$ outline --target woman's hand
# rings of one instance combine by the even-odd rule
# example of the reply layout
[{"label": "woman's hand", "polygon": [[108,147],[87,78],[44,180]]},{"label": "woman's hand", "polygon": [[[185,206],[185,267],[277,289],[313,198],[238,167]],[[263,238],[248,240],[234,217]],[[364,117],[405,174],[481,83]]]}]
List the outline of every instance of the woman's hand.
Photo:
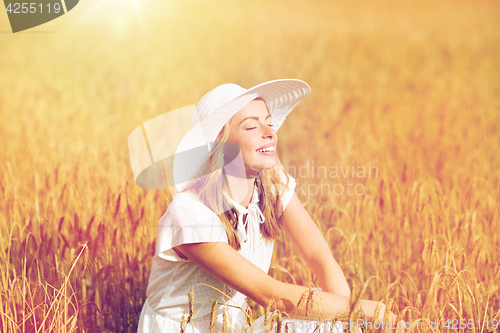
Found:
[{"label": "woman's hand", "polygon": [[[196,243],[179,245],[178,249],[194,263],[223,282],[254,300],[262,306],[266,307],[270,299],[273,299],[275,308],[288,313],[295,319],[319,320],[326,318],[335,319],[339,315],[349,313],[349,297],[342,296],[322,291],[313,291],[312,297],[308,297],[309,288],[282,282],[271,277],[241,255],[226,243]],[[360,304],[368,319],[374,322],[375,313],[378,301],[360,300]],[[383,320],[386,306],[382,305],[378,317],[379,323]],[[395,328],[396,316],[390,312],[389,317]]]},{"label": "woman's hand", "polygon": [[[383,327],[382,332],[404,332],[405,323],[402,321],[397,322],[397,316],[391,311],[387,310],[386,305],[375,301],[362,300],[363,308],[367,317],[366,321],[365,326],[369,328],[374,328]],[[375,319],[375,314],[377,311],[377,307],[379,307],[378,315]]]},{"label": "woman's hand", "polygon": [[[349,313],[350,303],[350,291],[344,275],[334,260],[330,250],[320,231],[302,206],[295,193],[284,211],[284,227],[294,243],[299,247],[299,251],[311,267],[319,277],[324,291],[316,291],[309,297],[309,288],[282,282],[271,277],[241,255],[228,244],[223,242],[182,244],[175,248],[195,264],[218,279],[265,307],[272,298],[275,308],[288,313],[295,319],[319,320],[326,317],[332,319],[338,318],[339,315]],[[377,319],[374,319],[378,301],[360,300],[360,304],[365,314],[372,323],[384,321],[385,305],[381,308]],[[396,327],[396,316],[390,312],[388,315],[393,327]]]},{"label": "woman's hand", "polygon": [[[323,291],[341,296],[350,297],[350,290],[344,275],[340,267],[335,260],[328,245],[316,224],[302,205],[296,194],[294,193],[283,214],[283,226],[289,238],[291,239],[294,246],[319,280]],[[375,327],[381,327],[382,323],[384,328],[388,326],[387,322],[383,323],[386,307],[383,303],[379,305],[380,309],[378,318],[374,318],[377,306],[380,302],[363,300],[363,310],[373,328],[375,323],[379,324]],[[396,315],[389,311],[388,318],[389,325],[393,329],[385,329],[384,332],[394,332],[398,324]],[[399,322],[400,327],[404,327],[404,322]],[[402,333],[405,329],[396,331]]]}]

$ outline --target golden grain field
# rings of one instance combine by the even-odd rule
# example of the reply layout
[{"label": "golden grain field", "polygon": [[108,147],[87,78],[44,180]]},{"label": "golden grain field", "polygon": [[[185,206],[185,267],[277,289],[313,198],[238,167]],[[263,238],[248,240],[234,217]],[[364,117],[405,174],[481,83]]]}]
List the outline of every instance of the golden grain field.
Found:
[{"label": "golden grain field", "polygon": [[[135,332],[145,294],[155,248],[156,223],[168,204],[166,191],[141,189],[134,183],[126,141],[131,131],[142,123],[165,112],[196,103],[203,94],[221,83],[232,82],[247,88],[275,78],[299,78],[311,85],[312,93],[293,111],[279,132],[278,156],[298,182],[298,196],[322,230],[355,295],[385,302],[407,322],[423,323],[423,332],[489,332],[500,319],[500,5],[499,1],[357,0],[347,2],[318,0],[306,1],[183,1],[83,0],[72,11],[58,19],[25,32],[11,34],[5,12],[0,13],[0,269],[0,332]],[[271,275],[282,280],[308,286],[317,282],[284,236],[277,240]],[[467,322],[465,330],[442,327],[446,319]],[[264,310],[253,305],[255,317]],[[428,324],[437,321],[441,324],[435,329]]]}]

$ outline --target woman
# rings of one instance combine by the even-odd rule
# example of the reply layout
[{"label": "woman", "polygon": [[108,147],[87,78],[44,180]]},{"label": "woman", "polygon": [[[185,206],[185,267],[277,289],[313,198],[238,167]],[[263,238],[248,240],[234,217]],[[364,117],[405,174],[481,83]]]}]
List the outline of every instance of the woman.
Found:
[{"label": "woman", "polygon": [[[350,289],[324,238],[294,192],[295,180],[285,172],[276,155],[277,136],[276,132],[292,109],[309,94],[310,88],[305,82],[298,80],[276,80],[261,84],[247,90],[233,84],[221,85],[205,95],[196,106],[193,116],[192,127],[179,144],[174,162],[174,178],[178,192],[159,222],[159,238],[147,292],[148,297],[141,313],[139,332],[179,332],[182,328],[187,332],[221,332],[225,324],[236,332],[243,332],[247,329],[246,296],[265,307],[271,304],[271,310],[278,309],[291,317],[282,321],[288,323],[291,332],[311,332],[318,326],[310,325],[324,319],[334,319],[349,312]],[[280,282],[267,275],[273,250],[273,240],[283,228],[304,260],[319,280],[322,289],[310,293],[309,288]],[[378,318],[374,318],[378,301],[361,300],[359,304],[368,319],[381,321],[385,312],[383,308],[378,312]],[[253,325],[253,332],[265,332],[264,318],[259,318]],[[389,312],[390,323],[395,327],[395,316]],[[208,146],[208,153],[199,155],[203,148]]]}]

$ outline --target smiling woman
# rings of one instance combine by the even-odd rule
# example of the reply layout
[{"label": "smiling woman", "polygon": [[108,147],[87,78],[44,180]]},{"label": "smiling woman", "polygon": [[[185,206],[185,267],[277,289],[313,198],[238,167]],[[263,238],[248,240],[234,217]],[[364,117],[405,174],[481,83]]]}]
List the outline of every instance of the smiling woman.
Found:
[{"label": "smiling woman", "polygon": [[[252,331],[256,333],[267,331],[269,324],[276,329],[285,325],[293,332],[305,332],[342,331],[332,324],[350,312],[350,290],[341,269],[334,259],[321,233],[294,193],[295,180],[285,172],[276,154],[277,131],[293,108],[309,94],[310,88],[305,82],[298,80],[277,80],[264,83],[247,90],[233,84],[222,85],[207,93],[197,104],[193,115],[192,128],[180,142],[174,162],[174,179],[182,179],[175,185],[179,191],[160,220],[157,247],[147,291],[147,299],[141,313],[139,332],[175,332],[180,331],[200,333],[223,331],[229,327],[235,332],[245,332],[249,328],[246,296],[265,307],[271,304],[271,309],[287,313],[290,317],[270,323],[262,317],[253,324]],[[280,282],[267,275],[273,251],[273,240],[284,231],[320,282],[323,290],[312,291],[305,287]],[[359,304],[369,320],[383,320],[385,310],[376,311],[377,302],[362,299]],[[206,156],[195,158],[190,153],[207,144],[212,147]],[[233,147],[238,147],[238,154],[228,153]],[[389,321],[394,322],[395,316],[388,312]],[[324,320],[330,321],[330,325],[320,325]],[[189,170],[190,163],[196,166]]]},{"label": "smiling woman", "polygon": [[256,178],[261,171],[276,166],[275,149],[278,138],[271,121],[271,116],[264,101],[260,98],[252,101],[244,107],[230,120],[229,125],[230,130],[227,142],[235,143],[241,150],[245,166],[249,166],[246,174]]}]

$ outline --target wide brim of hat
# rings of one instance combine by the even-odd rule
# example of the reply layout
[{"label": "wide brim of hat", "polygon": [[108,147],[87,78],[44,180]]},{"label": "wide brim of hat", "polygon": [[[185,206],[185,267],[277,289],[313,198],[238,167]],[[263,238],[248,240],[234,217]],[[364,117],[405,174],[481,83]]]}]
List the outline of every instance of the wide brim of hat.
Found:
[{"label": "wide brim of hat", "polygon": [[311,90],[308,84],[301,80],[295,79],[281,79],[266,82],[255,86],[229,101],[218,109],[213,112],[189,130],[181,141],[178,147],[174,158],[173,169],[174,182],[177,190],[182,191],[194,177],[202,162],[206,160],[211,146],[220,131],[223,127],[233,116],[250,102],[257,98],[261,98],[267,104],[271,117],[271,122],[276,132],[281,126],[290,112],[309,94]]}]

